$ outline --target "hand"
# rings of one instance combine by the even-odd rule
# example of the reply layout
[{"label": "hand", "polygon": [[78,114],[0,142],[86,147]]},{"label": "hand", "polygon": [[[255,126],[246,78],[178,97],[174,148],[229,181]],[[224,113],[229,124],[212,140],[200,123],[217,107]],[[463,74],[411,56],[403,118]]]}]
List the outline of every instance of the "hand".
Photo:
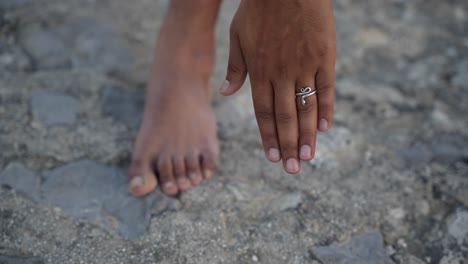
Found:
[{"label": "hand", "polygon": [[[250,78],[255,112],[266,155],[269,160],[276,162],[282,159],[285,170],[293,174],[300,172],[300,160],[310,160],[314,158],[317,128],[322,131],[328,130],[332,122],[334,102],[334,69],[336,54],[334,21],[331,0],[243,0],[232,22],[230,35],[231,41],[229,60],[226,80],[220,90],[223,95],[231,95],[241,88],[248,73]],[[306,104],[302,106],[300,97],[294,95],[305,87],[317,88],[317,94],[306,98]]]}]

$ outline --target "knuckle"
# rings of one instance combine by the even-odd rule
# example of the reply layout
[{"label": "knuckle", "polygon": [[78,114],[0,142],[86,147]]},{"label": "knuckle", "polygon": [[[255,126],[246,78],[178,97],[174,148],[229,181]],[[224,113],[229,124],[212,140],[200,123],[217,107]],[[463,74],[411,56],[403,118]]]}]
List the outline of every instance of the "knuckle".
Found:
[{"label": "knuckle", "polygon": [[281,112],[280,113],[276,113],[276,121],[279,123],[288,124],[292,122],[294,118],[292,114],[290,113],[284,112],[286,113]]},{"label": "knuckle", "polygon": [[279,76],[283,77],[287,77],[288,75],[288,67],[286,63],[282,62],[281,62],[277,64],[277,71],[279,75]]},{"label": "knuckle", "polygon": [[330,45],[326,42],[322,42],[324,43],[319,43],[316,49],[316,55],[319,57],[324,57],[328,54],[330,50]]},{"label": "knuckle", "polygon": [[298,104],[298,113],[301,114],[309,114],[313,112],[314,112],[315,107],[312,105],[311,104],[303,106]]},{"label": "knuckle", "polygon": [[258,120],[267,121],[273,121],[274,119],[274,115],[273,111],[267,110],[259,110],[255,112],[256,117]]},{"label": "knuckle", "polygon": [[313,140],[315,138],[316,134],[316,128],[301,128],[300,130],[300,134],[301,138],[309,140]]},{"label": "knuckle", "polygon": [[238,74],[243,74],[247,71],[246,70],[243,66],[236,65],[235,63],[229,62],[228,67],[228,72]]},{"label": "knuckle", "polygon": [[264,142],[265,143],[269,145],[270,145],[276,142],[276,136],[274,132],[273,131],[269,131],[267,132],[263,132],[262,134],[262,138]]},{"label": "knuckle", "polygon": [[334,88],[334,85],[331,83],[321,83],[323,84],[318,83],[317,86],[317,94],[321,94],[328,93],[332,92]]}]

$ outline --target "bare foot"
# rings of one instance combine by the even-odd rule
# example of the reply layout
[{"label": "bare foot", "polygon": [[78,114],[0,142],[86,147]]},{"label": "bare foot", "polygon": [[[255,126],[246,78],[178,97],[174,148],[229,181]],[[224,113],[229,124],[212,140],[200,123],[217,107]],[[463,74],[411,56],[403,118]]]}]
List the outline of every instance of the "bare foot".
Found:
[{"label": "bare foot", "polygon": [[140,196],[151,192],[159,184],[163,192],[172,195],[198,184],[204,179],[210,178],[215,168],[218,151],[217,131],[215,118],[210,105],[211,91],[209,81],[214,62],[214,28],[220,0],[197,0],[191,1],[173,0],[170,7],[156,45],[154,63],[150,80],[147,89],[145,109],[142,123],[134,147],[131,166],[129,172],[129,188],[132,194]]}]

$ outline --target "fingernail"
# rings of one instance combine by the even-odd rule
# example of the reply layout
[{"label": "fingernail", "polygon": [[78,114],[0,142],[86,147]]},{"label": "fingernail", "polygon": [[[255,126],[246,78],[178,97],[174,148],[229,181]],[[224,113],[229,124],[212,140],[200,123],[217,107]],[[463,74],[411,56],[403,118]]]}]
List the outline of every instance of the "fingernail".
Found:
[{"label": "fingernail", "polygon": [[304,146],[301,146],[300,151],[300,158],[303,159],[310,159],[311,157],[311,151],[312,151],[310,146],[306,145],[302,145]]},{"label": "fingernail", "polygon": [[298,171],[299,169],[299,165],[297,160],[293,158],[291,158],[287,160],[286,164],[286,168],[288,172],[294,173]]},{"label": "fingernail", "polygon": [[268,154],[268,156],[270,160],[275,162],[280,160],[280,154],[278,149],[274,148],[270,148]]},{"label": "fingernail", "polygon": [[225,80],[220,89],[221,93],[223,93],[227,92],[228,88],[229,88],[230,82],[227,80]]},{"label": "fingernail", "polygon": [[135,178],[134,176],[130,182],[130,189],[137,188],[143,186],[144,182],[143,177],[141,176],[135,176]]},{"label": "fingernail", "polygon": [[322,131],[326,131],[328,128],[328,122],[325,118],[321,118],[319,122],[319,129]]},{"label": "fingernail", "polygon": [[209,179],[212,177],[213,173],[211,170],[205,170],[204,173],[205,177]]}]

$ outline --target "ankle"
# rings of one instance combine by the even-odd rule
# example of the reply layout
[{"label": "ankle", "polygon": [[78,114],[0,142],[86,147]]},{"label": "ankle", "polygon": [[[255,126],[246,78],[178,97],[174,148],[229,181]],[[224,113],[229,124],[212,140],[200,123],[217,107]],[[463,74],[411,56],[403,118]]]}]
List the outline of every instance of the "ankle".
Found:
[{"label": "ankle", "polygon": [[218,12],[221,0],[172,0],[166,17],[166,23],[172,23],[175,25],[179,25],[184,28],[189,27],[189,30],[197,34],[205,32],[214,32]]}]

